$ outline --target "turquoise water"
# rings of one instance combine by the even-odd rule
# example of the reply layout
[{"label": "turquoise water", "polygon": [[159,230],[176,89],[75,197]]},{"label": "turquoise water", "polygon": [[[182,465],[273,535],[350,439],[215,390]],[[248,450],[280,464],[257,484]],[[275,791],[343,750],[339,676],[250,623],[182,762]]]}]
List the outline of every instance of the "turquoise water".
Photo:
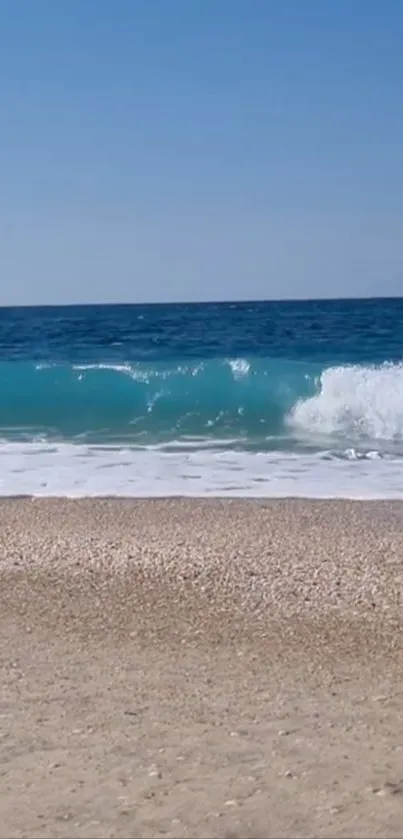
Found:
[{"label": "turquoise water", "polygon": [[289,448],[301,446],[322,447],[329,444],[329,436],[350,443],[380,439],[389,447],[403,440],[403,411],[398,398],[403,397],[402,346],[403,302],[394,300],[324,302],[93,307],[0,310],[0,435],[6,439],[87,440],[105,442],[157,443],[184,439],[231,440],[233,445]]},{"label": "turquoise water", "polygon": [[[86,486],[87,492],[116,492],[118,486],[134,495],[147,485],[147,494],[153,494],[162,479],[161,491],[181,492],[197,483],[201,492],[214,492],[216,477],[221,474],[220,493],[235,487],[240,491],[249,489],[253,470],[256,492],[275,493],[292,461],[291,492],[295,482],[312,487],[313,473],[328,464],[324,483],[336,493],[340,492],[340,465],[330,470],[329,462],[346,461],[343,480],[351,481],[353,461],[355,482],[376,479],[381,495],[388,492],[385,462],[393,463],[395,495],[403,448],[403,300],[384,300],[176,305],[0,309],[0,455],[3,469],[0,490],[32,492],[39,485],[62,494],[71,486]],[[93,490],[88,483],[95,462],[97,472]],[[383,460],[383,473],[368,463]],[[171,460],[162,460],[162,453],[171,454]],[[106,470],[101,482],[100,469]]]}]

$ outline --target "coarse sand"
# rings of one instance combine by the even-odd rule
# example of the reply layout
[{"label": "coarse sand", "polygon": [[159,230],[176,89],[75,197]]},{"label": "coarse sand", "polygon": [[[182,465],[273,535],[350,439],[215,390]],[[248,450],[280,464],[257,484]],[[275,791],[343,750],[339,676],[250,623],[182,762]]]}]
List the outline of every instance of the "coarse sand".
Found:
[{"label": "coarse sand", "polygon": [[0,704],[0,837],[50,838],[207,837],[242,839],[276,837],[403,837],[403,669],[402,599],[403,582],[403,502],[190,500],[75,500],[21,498],[0,500],[1,683]]}]

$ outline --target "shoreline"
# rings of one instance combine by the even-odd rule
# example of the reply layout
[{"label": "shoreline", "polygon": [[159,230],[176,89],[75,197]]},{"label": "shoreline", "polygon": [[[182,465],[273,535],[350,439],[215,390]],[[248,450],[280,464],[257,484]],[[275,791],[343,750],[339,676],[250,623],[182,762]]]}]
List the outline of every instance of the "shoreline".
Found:
[{"label": "shoreline", "polygon": [[124,839],[137,836],[253,839],[267,837],[397,837],[403,822],[403,689],[400,676],[403,663],[403,502],[285,499],[71,499],[0,497],[0,649],[2,692],[0,723],[0,769],[4,791],[0,799],[0,838]]},{"label": "shoreline", "polygon": [[148,495],[116,495],[112,494],[86,495],[41,495],[30,493],[0,494],[0,505],[17,502],[29,502],[43,504],[61,504],[82,505],[107,503],[112,504],[141,505],[156,504],[187,504],[199,506],[216,504],[220,505],[231,504],[269,507],[290,504],[297,506],[303,505],[326,506],[331,505],[337,507],[342,505],[349,506],[385,508],[382,512],[388,514],[389,509],[401,507],[403,512],[403,497],[370,497],[324,496],[281,495],[274,496],[209,494],[191,495],[182,494]]},{"label": "shoreline", "polygon": [[212,498],[262,499],[298,497],[302,499],[319,500],[355,499],[360,500],[403,500],[403,477],[400,458],[381,452],[349,449],[337,452],[300,452],[297,456],[290,451],[267,452],[203,447],[164,451],[160,449],[117,446],[105,447],[88,444],[48,443],[6,444],[3,453],[3,469],[0,489],[7,496],[91,498],[109,497]]}]

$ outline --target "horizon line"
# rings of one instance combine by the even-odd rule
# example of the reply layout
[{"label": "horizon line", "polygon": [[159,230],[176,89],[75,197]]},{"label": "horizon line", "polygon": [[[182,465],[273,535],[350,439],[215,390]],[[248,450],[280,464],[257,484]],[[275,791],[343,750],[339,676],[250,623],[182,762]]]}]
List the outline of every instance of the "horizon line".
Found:
[{"label": "horizon line", "polygon": [[145,301],[139,302],[119,301],[109,302],[105,301],[97,302],[41,303],[16,303],[0,304],[0,310],[9,309],[53,309],[68,308],[137,307],[186,306],[219,305],[257,304],[278,303],[284,304],[303,303],[332,303],[348,301],[353,302],[368,302],[378,300],[403,300],[403,294],[396,295],[379,295],[323,297],[296,297],[282,298],[278,297],[268,298],[237,298],[202,300],[179,300],[171,301],[165,300],[149,302]]}]

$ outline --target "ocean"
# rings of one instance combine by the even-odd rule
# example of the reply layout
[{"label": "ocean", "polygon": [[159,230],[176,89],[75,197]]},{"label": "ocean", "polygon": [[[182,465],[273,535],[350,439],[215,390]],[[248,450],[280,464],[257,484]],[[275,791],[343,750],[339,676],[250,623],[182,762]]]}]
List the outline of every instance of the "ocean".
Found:
[{"label": "ocean", "polygon": [[403,498],[403,299],[361,300],[16,308],[0,308],[0,495],[69,496],[156,496],[179,495],[209,496]]}]

